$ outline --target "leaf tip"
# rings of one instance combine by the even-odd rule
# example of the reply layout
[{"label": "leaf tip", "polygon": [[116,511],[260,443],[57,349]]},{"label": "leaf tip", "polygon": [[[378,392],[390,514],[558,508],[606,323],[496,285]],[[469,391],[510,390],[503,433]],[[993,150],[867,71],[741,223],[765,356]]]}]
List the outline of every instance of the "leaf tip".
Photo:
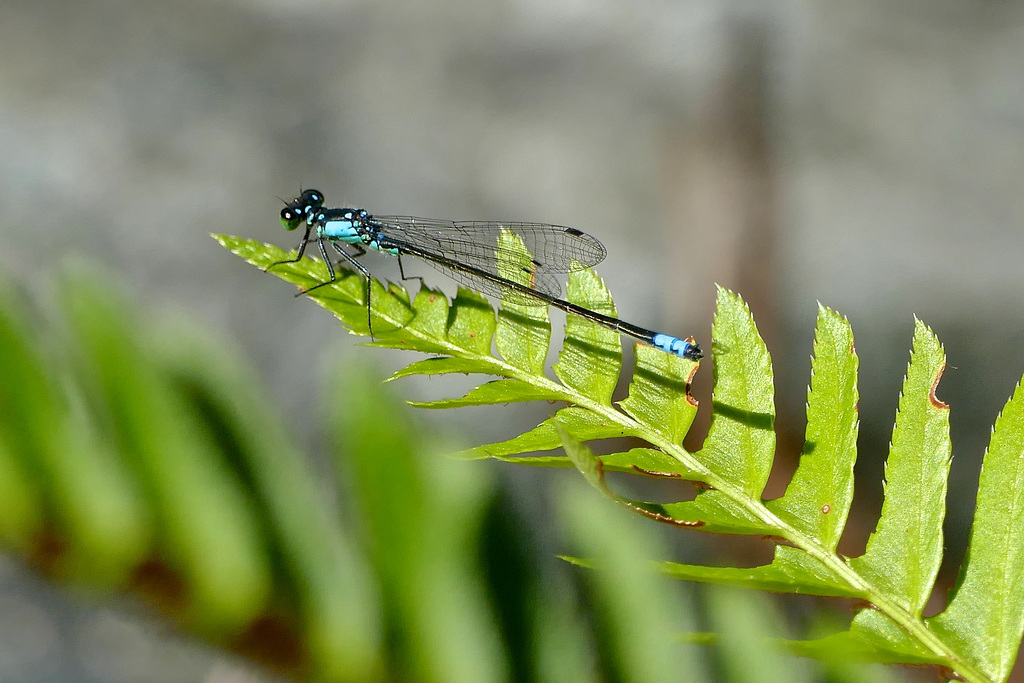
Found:
[{"label": "leaf tip", "polygon": [[721,285],[716,283],[716,297],[719,303],[720,304],[728,302],[743,302],[742,296],[735,292]]},{"label": "leaf tip", "polygon": [[929,327],[915,315],[915,330],[913,339],[911,364],[915,363],[915,357],[919,356],[923,359],[928,359],[928,364],[934,364],[934,373],[929,392],[929,400],[932,406],[941,410],[949,410],[949,405],[937,398],[936,390],[946,367],[945,353],[941,343],[933,330]]},{"label": "leaf tip", "polygon": [[931,328],[919,318],[915,314],[914,319],[915,324],[914,341],[914,347],[918,346],[935,348],[939,352],[943,352],[941,343],[939,341],[937,336]]}]

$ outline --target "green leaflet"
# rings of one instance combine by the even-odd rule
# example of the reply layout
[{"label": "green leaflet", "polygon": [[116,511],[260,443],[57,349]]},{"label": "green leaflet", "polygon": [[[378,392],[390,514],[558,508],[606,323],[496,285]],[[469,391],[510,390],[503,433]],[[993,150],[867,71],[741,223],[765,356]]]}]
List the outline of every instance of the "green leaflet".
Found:
[{"label": "green leaflet", "polygon": [[449,341],[472,355],[485,356],[491,355],[491,349],[496,325],[494,311],[485,298],[476,292],[460,287],[451,309],[448,323],[447,336]]},{"label": "green leaflet", "polygon": [[967,554],[958,584],[945,611],[927,621],[934,630],[956,643],[997,680],[1005,680],[1013,667],[1024,626],[1024,556],[1021,541],[1024,536],[1024,387],[1020,382],[997,419],[983,463],[975,513]]},{"label": "green leaflet", "polygon": [[759,517],[760,497],[772,465],[775,447],[773,389],[773,378],[770,358],[746,304],[735,294],[719,287],[712,346],[715,360],[714,410],[707,440],[695,458],[715,475],[702,478],[711,486],[721,490],[702,490],[694,500],[666,505],[666,510],[673,518],[690,522],[701,520],[705,522],[704,530],[725,533],[771,535],[784,535],[784,531]]},{"label": "green leaflet", "polygon": [[669,354],[649,346],[637,345],[636,350],[637,361],[628,397],[620,403],[624,411],[639,421],[651,426],[668,442],[680,444],[688,431],[697,413],[697,403],[688,393],[689,384],[698,367],[697,363]]},{"label": "green leaflet", "polygon": [[819,305],[810,388],[808,392],[806,436],[800,463],[783,497],[766,503],[768,508],[781,515],[803,530],[818,537],[826,548],[835,550],[845,525],[853,494],[853,467],[856,457],[856,442],[858,431],[857,357],[853,347],[853,335],[848,321],[829,309]]},{"label": "green leaflet", "polygon": [[[557,376],[566,386],[601,404],[609,404],[621,370],[621,345],[619,334],[576,316],[567,315],[565,341],[554,369]],[[568,299],[594,311],[613,316],[617,314],[609,292],[600,279],[591,269],[571,273],[568,280],[567,295]]]},{"label": "green leaflet", "polygon": [[662,504],[663,513],[671,518],[689,524],[703,523],[702,530],[718,533],[773,536],[778,534],[779,529],[770,525],[747,508],[737,505],[734,497],[719,490],[705,490],[700,492],[693,501]]},{"label": "green leaflet", "polygon": [[919,648],[905,647],[870,632],[860,632],[844,631],[820,639],[807,641],[778,641],[780,645],[794,654],[827,660],[837,658],[842,658],[847,660],[894,664],[925,665],[946,665],[946,661]]},{"label": "green leaflet", "polygon": [[945,357],[941,346],[931,331],[921,321],[916,321],[912,356],[901,396],[889,457],[886,464],[885,498],[877,529],[870,537],[864,555],[852,561],[852,565],[883,590],[892,595],[917,618],[931,594],[942,553],[942,523],[945,511],[945,495],[951,452],[949,436],[949,408],[937,399],[934,392],[945,366]]},{"label": "green leaflet", "polygon": [[661,563],[661,569],[668,574],[682,579],[787,593],[839,597],[864,598],[862,593],[834,579],[804,553],[792,547],[778,546],[776,557],[772,564],[747,568],[686,565],[669,562]]},{"label": "green leaflet", "polygon": [[[550,342],[551,328],[546,306],[529,306],[518,303],[506,296],[498,315],[496,345],[499,353],[510,364],[532,374],[543,374]],[[499,262],[499,273],[508,279],[530,285],[526,274],[532,272],[533,265],[522,238],[508,231],[503,231],[499,238],[498,247],[505,253],[518,254],[518,261],[503,260]]]},{"label": "green leaflet", "polygon": [[628,451],[599,456],[606,470],[628,471],[658,477],[678,478],[690,481],[701,481],[702,473],[690,469],[663,451],[651,448],[633,448]]},{"label": "green leaflet", "polygon": [[700,455],[708,467],[725,478],[742,486],[750,497],[759,497],[770,472],[775,450],[773,380],[770,356],[757,330],[749,310],[740,297],[719,287],[718,306],[713,326],[714,384],[712,420],[708,436]]},{"label": "green leaflet", "polygon": [[409,348],[430,353],[442,353],[446,347],[434,342],[435,339],[444,339],[447,333],[450,311],[448,300],[442,292],[424,287],[417,293],[412,305],[414,316],[405,328],[397,331],[394,336],[398,338],[397,348]]},{"label": "green leaflet", "polygon": [[540,400],[551,401],[566,400],[565,394],[542,387],[537,387],[527,382],[515,379],[502,379],[485,383],[475,388],[460,398],[447,399],[425,402],[410,402],[410,405],[422,408],[439,409],[457,407],[502,404],[517,402]]},{"label": "green leaflet", "polygon": [[388,381],[416,375],[426,375],[424,376],[451,374],[489,373],[493,367],[490,363],[472,358],[434,357],[415,362],[393,373]]},{"label": "green leaflet", "polygon": [[[646,475],[661,478],[675,478],[695,481],[700,479],[700,473],[688,469],[663,451],[647,448],[635,448],[625,452],[598,455],[604,470]],[[511,463],[542,467],[571,467],[575,466],[567,456],[541,456],[491,455],[490,457]],[[475,459],[489,456],[474,456],[475,451],[469,451],[461,454],[464,459]]]},{"label": "green leaflet", "polygon": [[533,429],[519,436],[506,441],[477,447],[454,455],[459,458],[470,459],[493,457],[499,458],[529,452],[549,450],[561,447],[562,443],[554,426],[554,420],[558,420],[564,428],[580,440],[590,440],[628,436],[632,435],[619,425],[611,424],[603,420],[601,416],[579,407],[568,407],[557,412],[553,418],[549,418]]}]

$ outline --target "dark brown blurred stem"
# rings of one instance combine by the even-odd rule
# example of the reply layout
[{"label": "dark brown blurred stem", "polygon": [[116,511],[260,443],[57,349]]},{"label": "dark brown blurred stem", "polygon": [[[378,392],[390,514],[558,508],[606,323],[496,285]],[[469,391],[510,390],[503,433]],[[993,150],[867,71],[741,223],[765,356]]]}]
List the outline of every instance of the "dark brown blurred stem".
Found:
[{"label": "dark brown blurred stem", "polygon": [[[768,111],[766,78],[770,59],[765,28],[755,24],[735,26],[727,40],[731,52],[718,74],[695,95],[696,104],[683,118],[668,125],[664,161],[664,192],[671,232],[667,240],[670,253],[671,302],[692,302],[689,308],[673,309],[663,328],[700,330],[699,342],[710,328],[714,302],[714,282],[740,293],[753,310],[760,331],[770,350],[777,348],[776,314],[777,168]],[[695,382],[694,395],[710,408],[710,373],[701,372]],[[694,436],[703,439],[710,411],[702,409]],[[692,293],[681,299],[679,292]]]}]

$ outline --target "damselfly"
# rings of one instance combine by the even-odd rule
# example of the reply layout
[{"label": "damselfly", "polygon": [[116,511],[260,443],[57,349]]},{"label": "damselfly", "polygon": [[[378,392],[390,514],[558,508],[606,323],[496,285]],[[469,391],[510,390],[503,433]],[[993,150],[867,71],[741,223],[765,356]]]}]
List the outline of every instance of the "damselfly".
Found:
[{"label": "damselfly", "polygon": [[[406,280],[401,260],[403,254],[418,257],[470,288],[520,304],[532,306],[549,305],[687,359],[698,360],[704,355],[695,342],[646,329],[562,299],[560,275],[596,265],[606,257],[606,248],[595,238],[575,228],[537,223],[509,222],[459,222],[403,216],[376,216],[357,208],[323,208],[324,196],[318,190],[306,190],[281,210],[280,221],[290,231],[304,225],[305,229],[295,258],[274,263],[268,268],[301,260],[309,243],[315,241],[329,273],[329,280],[306,289],[304,294],[330,284],[336,280],[335,270],[327,249],[328,245],[364,276],[368,321],[371,274],[357,259],[369,248],[397,256],[402,279]],[[506,245],[501,236],[506,233],[518,236],[529,253],[530,259]]]}]

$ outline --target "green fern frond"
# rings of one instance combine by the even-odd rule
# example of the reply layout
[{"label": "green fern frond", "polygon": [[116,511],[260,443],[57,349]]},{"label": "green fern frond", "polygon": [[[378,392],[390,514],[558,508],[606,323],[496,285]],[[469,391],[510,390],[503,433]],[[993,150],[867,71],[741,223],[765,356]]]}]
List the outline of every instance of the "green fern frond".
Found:
[{"label": "green fern frond", "polygon": [[[479,296],[463,289],[451,303],[439,292],[424,288],[413,298],[403,288],[372,282],[373,346],[409,349],[434,355],[395,373],[391,380],[418,374],[476,373],[497,377],[458,397],[420,403],[421,407],[438,408],[543,400],[567,404],[538,426],[511,439],[464,451],[463,458],[490,458],[540,466],[575,466],[594,487],[616,502],[656,520],[709,532],[757,535],[779,540],[772,563],[760,567],[738,568],[661,563],[665,573],[683,579],[791,593],[856,598],[864,604],[847,630],[817,641],[787,641],[785,646],[801,654],[824,657],[839,651],[867,661],[937,665],[968,681],[1005,681],[1011,670],[1024,628],[1024,464],[1024,391],[1019,386],[997,421],[985,459],[969,552],[947,610],[927,619],[921,613],[933,589],[943,549],[942,526],[950,456],[949,409],[935,394],[946,361],[941,345],[925,324],[916,321],[911,358],[901,396],[886,471],[885,503],[864,555],[850,560],[836,552],[851,507],[858,426],[857,358],[848,320],[819,305],[807,409],[807,431],[799,465],[783,497],[768,501],[761,498],[776,452],[772,361],[747,307],[737,295],[720,288],[712,337],[715,362],[712,424],[702,450],[691,454],[680,445],[698,409],[686,389],[699,364],[640,345],[627,399],[613,404],[611,395],[623,369],[619,335],[570,315],[552,379],[544,371],[551,331],[545,310],[506,303],[498,314]],[[631,500],[615,492],[604,478],[607,470],[700,482],[700,491],[694,500],[666,503]],[[343,271],[334,286],[319,289],[309,297],[332,312],[355,334],[368,335],[362,280]],[[602,281],[590,270],[570,274],[567,299],[594,310],[614,315],[614,304]],[[278,248],[232,237],[216,236],[223,245],[261,269],[290,256]],[[276,267],[272,272],[303,288],[319,283],[324,275],[322,264],[308,260]],[[596,457],[582,442],[625,436],[641,439],[648,446]],[[568,455],[523,455],[562,448]]]}]

